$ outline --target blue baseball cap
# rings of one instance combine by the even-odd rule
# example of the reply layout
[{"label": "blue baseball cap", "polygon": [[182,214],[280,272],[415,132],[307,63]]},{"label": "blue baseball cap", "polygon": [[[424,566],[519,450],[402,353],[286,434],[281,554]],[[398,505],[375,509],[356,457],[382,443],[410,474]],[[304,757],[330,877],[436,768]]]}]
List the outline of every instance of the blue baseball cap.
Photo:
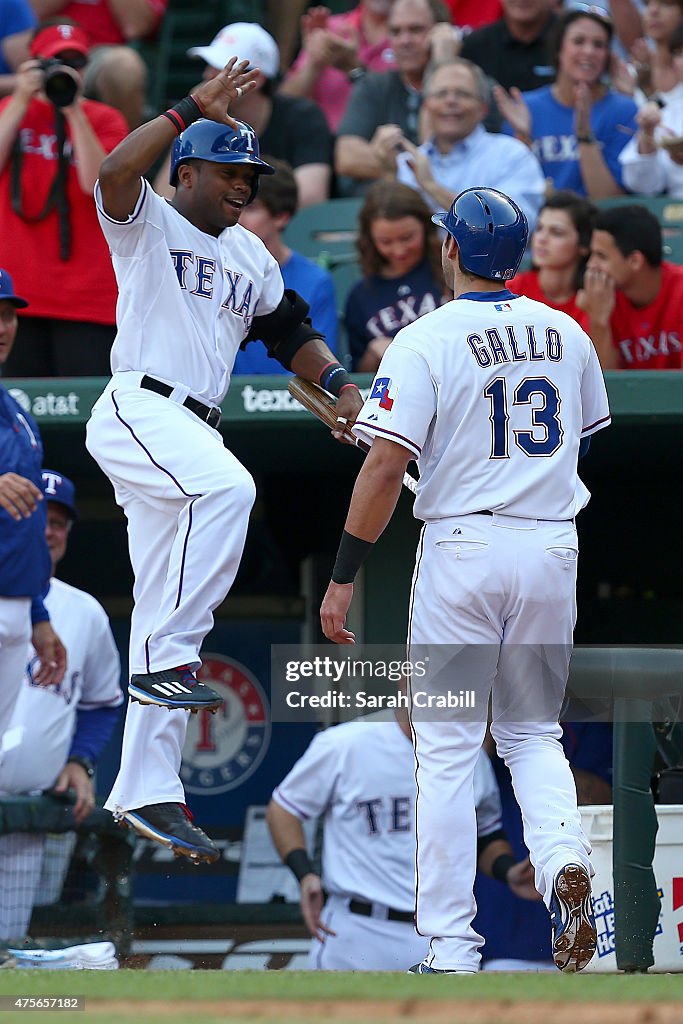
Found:
[{"label": "blue baseball cap", "polygon": [[75,486],[71,480],[58,472],[47,469],[42,469],[43,491],[47,500],[55,502],[63,506],[73,519],[79,518],[75,503]]},{"label": "blue baseball cap", "polygon": [[10,301],[18,308],[24,308],[30,304],[24,299],[15,294],[12,278],[7,270],[0,268],[0,301],[5,300]]}]

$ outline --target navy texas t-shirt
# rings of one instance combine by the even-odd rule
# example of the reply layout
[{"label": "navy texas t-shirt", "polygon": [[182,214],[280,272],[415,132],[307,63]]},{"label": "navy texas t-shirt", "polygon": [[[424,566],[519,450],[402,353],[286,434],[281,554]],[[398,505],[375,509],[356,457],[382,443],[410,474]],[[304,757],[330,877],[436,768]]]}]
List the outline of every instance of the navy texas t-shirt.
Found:
[{"label": "navy texas t-shirt", "polygon": [[444,300],[442,283],[435,280],[428,261],[424,260],[408,273],[400,278],[386,278],[375,276],[362,279],[350,291],[346,303],[345,318],[353,370],[371,341],[378,337],[394,337],[398,331],[424,314],[438,307]]}]

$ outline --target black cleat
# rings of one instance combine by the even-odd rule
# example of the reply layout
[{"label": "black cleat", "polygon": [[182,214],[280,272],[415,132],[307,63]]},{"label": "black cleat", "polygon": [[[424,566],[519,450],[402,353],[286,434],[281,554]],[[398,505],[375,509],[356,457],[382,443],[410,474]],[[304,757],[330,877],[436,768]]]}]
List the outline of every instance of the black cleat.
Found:
[{"label": "black cleat", "polygon": [[578,972],[587,966],[596,951],[597,941],[596,927],[592,908],[590,876],[581,864],[568,864],[555,875],[553,891],[549,908],[553,932],[552,953],[556,966],[562,971],[569,973]]},{"label": "black cleat", "polygon": [[197,863],[201,862],[212,863],[220,857],[220,851],[206,834],[198,827],[193,824],[192,815],[182,803],[159,803],[123,812],[119,820],[142,837],[153,840],[170,849],[178,856],[185,856]]},{"label": "black cleat", "polygon": [[411,974],[424,974],[447,975],[459,974],[460,975],[474,975],[478,973],[477,971],[469,971],[453,969],[438,969],[430,967],[423,962],[412,966],[406,973]]},{"label": "black cleat", "polygon": [[172,709],[183,709],[195,712],[202,710],[217,711],[224,703],[223,699],[213,690],[198,680],[192,671],[186,666],[145,674],[133,674],[128,689],[131,699],[138,702]]}]

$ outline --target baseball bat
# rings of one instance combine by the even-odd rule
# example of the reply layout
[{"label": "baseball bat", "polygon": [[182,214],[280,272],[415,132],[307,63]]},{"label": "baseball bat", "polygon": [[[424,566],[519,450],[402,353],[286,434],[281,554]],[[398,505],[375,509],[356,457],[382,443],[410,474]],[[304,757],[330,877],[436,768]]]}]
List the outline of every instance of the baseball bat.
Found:
[{"label": "baseball bat", "polygon": [[[301,377],[296,376],[288,380],[288,389],[291,395],[303,406],[331,430],[340,430],[340,425],[336,415],[336,400],[318,385]],[[343,434],[346,439],[365,453],[369,452],[371,446],[359,438],[348,425],[343,424]],[[402,485],[415,496],[417,480],[406,472],[403,477]]]}]

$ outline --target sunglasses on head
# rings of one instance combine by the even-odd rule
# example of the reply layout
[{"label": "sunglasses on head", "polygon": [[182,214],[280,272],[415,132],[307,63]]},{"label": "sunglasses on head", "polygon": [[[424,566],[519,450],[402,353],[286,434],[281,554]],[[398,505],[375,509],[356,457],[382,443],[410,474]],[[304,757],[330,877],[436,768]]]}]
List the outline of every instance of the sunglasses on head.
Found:
[{"label": "sunglasses on head", "polygon": [[578,12],[590,14],[600,18],[606,22],[611,23],[611,18],[609,12],[604,8],[600,6],[586,3],[579,2],[573,4],[569,7],[565,8],[565,13]]}]

